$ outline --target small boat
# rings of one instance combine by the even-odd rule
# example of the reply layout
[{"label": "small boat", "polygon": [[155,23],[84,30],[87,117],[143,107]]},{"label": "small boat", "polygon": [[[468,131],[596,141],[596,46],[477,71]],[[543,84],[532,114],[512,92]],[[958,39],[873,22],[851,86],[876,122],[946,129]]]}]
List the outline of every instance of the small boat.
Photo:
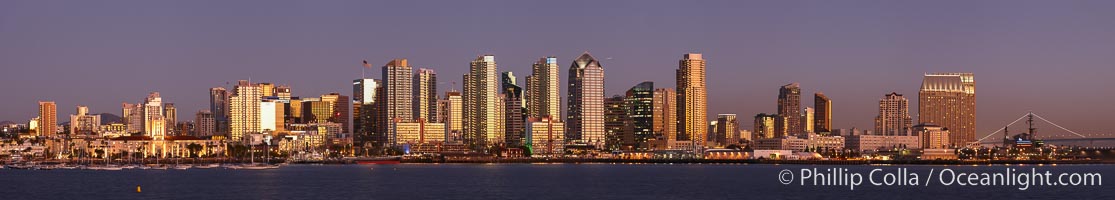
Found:
[{"label": "small boat", "polygon": [[136,169],[147,170],[152,168],[150,166],[142,165],[135,168],[138,168]]},{"label": "small boat", "polygon": [[151,169],[158,170],[165,170],[169,169],[169,167],[165,165],[159,165],[151,167]]},{"label": "small boat", "polygon": [[121,168],[126,169],[135,169],[139,166],[135,165],[123,165],[125,166],[121,166]]},{"label": "small boat", "polygon": [[175,164],[174,169],[179,170],[186,170],[190,168],[192,168],[192,166],[190,165],[176,165]]},{"label": "small boat", "polygon": [[114,165],[108,165],[110,166],[105,166],[101,168],[101,170],[112,171],[119,171],[123,169],[122,167]]},{"label": "small boat", "polygon": [[240,169],[251,170],[257,170],[276,169],[280,167],[278,165],[264,164],[247,164],[249,165],[245,165]]},{"label": "small boat", "polygon": [[193,166],[194,168],[203,169],[211,169],[220,167],[220,164],[212,163],[214,164],[209,164]]},{"label": "small boat", "polygon": [[72,165],[63,165],[57,168],[61,169],[72,170],[80,168],[78,167],[80,166]]}]

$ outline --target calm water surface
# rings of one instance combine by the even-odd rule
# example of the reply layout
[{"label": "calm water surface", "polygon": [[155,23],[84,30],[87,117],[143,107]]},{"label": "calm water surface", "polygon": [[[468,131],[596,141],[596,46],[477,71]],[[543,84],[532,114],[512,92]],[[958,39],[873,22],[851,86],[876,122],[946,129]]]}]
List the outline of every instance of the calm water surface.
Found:
[{"label": "calm water surface", "polygon": [[[1032,168],[1057,172],[1098,172],[1115,181],[1115,165],[1007,166],[888,166],[768,165],[651,164],[403,164],[399,165],[292,165],[277,170],[253,171],[217,169],[96,171],[78,170],[35,171],[31,170],[0,170],[0,199],[339,199],[1115,199],[1115,192],[1110,185],[1096,186],[1033,186],[1022,192],[1015,186],[943,186],[936,184],[925,186],[897,186],[873,187],[865,179],[863,185],[851,190],[846,186],[801,186],[797,180],[787,186],[778,181],[778,173],[789,168],[797,176],[801,168],[845,168],[865,175],[876,168],[889,172],[905,167],[911,172],[922,174],[947,168],[961,172],[1001,172],[1010,167],[1027,171]],[[143,186],[141,194],[135,191],[137,185]]]}]

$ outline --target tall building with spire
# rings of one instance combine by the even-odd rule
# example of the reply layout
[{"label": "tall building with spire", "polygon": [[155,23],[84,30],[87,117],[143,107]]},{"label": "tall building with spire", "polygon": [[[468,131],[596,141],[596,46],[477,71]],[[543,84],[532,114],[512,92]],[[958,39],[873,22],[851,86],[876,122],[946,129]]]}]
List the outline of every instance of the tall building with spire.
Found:
[{"label": "tall building with spire", "polygon": [[50,137],[56,136],[57,130],[57,110],[55,102],[51,101],[38,101],[38,109],[39,113],[38,122],[37,135],[41,136]]},{"label": "tall building with spire", "polygon": [[832,122],[832,104],[831,100],[827,96],[819,92],[814,94],[814,107],[815,109],[814,128],[816,132],[831,132],[832,128],[831,126]]},{"label": "tall building with spire", "polygon": [[437,84],[436,73],[431,69],[421,68],[414,74],[413,83],[413,119],[418,120],[424,120],[428,123],[435,122],[437,113],[437,101],[438,97],[437,90]]},{"label": "tall building with spire", "polygon": [[229,99],[229,138],[234,141],[240,141],[246,135],[252,133],[259,133],[261,128],[260,121],[260,105],[263,93],[257,85],[252,84],[246,80],[240,80],[234,88],[234,92]]},{"label": "tall building with spire", "polygon": [[707,104],[707,93],[705,67],[706,63],[701,54],[693,53],[685,54],[679,62],[676,78],[677,82],[677,114],[678,120],[677,127],[679,135],[679,140],[689,140],[694,142],[697,147],[705,146],[708,133]]},{"label": "tall building with spire", "polygon": [[948,129],[949,135],[949,142],[953,145],[965,145],[976,140],[975,134],[976,126],[976,106],[975,83],[973,73],[933,73],[924,75],[922,86],[919,92],[919,112],[918,119],[919,123],[932,123]]},{"label": "tall building with spire", "polygon": [[500,103],[499,90],[499,79],[497,71],[495,57],[492,55],[483,55],[470,62],[470,68],[468,73],[463,76],[464,84],[463,102],[464,106],[463,113],[463,121],[464,137],[466,144],[478,148],[484,148],[501,145],[504,141],[504,132],[501,115],[503,108],[499,107]]},{"label": "tall building with spire", "polygon": [[397,119],[403,122],[413,122],[413,102],[413,90],[412,69],[406,59],[393,59],[382,67],[382,77],[384,92],[382,93],[384,101],[379,106],[378,110],[383,113],[383,119],[379,120],[379,132],[387,134],[385,143],[391,145],[397,144],[395,135],[387,130],[389,125]]},{"label": "tall building with spire", "polygon": [[802,123],[800,118],[802,109],[800,103],[800,87],[798,83],[792,83],[782,86],[779,91],[778,102],[778,115],[785,118],[786,124],[785,130],[786,132],[780,135],[795,135],[803,131]]},{"label": "tall building with spire", "polygon": [[565,130],[567,135],[566,139],[574,142],[592,145],[599,149],[604,148],[605,142],[604,117],[604,71],[600,63],[592,56],[587,51],[574,60],[569,70],[567,107],[566,126]]},{"label": "tall building with spire", "polygon": [[527,102],[528,114],[530,118],[541,118],[547,116],[551,116],[551,120],[558,120],[560,123],[561,108],[559,89],[560,89],[559,76],[560,66],[558,65],[556,57],[544,57],[535,62],[532,66],[532,74],[526,77],[526,91],[525,98]]}]

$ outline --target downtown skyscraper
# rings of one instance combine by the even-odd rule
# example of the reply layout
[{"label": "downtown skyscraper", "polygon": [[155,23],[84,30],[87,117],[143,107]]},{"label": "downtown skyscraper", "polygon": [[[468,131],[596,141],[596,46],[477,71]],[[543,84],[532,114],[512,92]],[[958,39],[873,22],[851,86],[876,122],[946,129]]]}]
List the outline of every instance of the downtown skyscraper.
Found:
[{"label": "downtown skyscraper", "polygon": [[919,112],[918,119],[919,123],[931,123],[939,125],[949,130],[949,140],[952,145],[965,145],[971,142],[976,142],[975,136],[976,124],[976,100],[974,75],[970,73],[934,73],[924,75],[922,86],[919,92]]},{"label": "downtown skyscraper", "polygon": [[437,102],[438,98],[437,89],[437,81],[436,74],[433,69],[420,68],[413,76],[413,120],[423,120],[428,123],[437,121],[436,117],[437,113]]},{"label": "downtown skyscraper", "polygon": [[463,77],[464,82],[463,105],[463,126],[465,143],[475,148],[484,148],[501,145],[504,141],[504,132],[501,115],[503,109],[500,105],[499,90],[499,79],[494,55],[483,55],[470,62],[470,69]]},{"label": "downtown skyscraper", "polygon": [[832,104],[831,100],[827,96],[819,92],[814,94],[814,105],[815,111],[814,124],[814,128],[816,132],[831,132],[832,128]]},{"label": "downtown skyscraper", "polygon": [[260,107],[261,99],[263,94],[260,88],[246,80],[240,80],[234,88],[234,94],[230,97],[229,106],[230,115],[229,118],[230,127],[229,138],[234,141],[239,141],[247,134],[260,132]]},{"label": "downtown skyscraper", "polygon": [[209,89],[209,110],[213,115],[215,125],[213,128],[212,133],[217,134],[223,134],[228,133],[229,125],[229,94],[225,88],[221,87],[215,87]]},{"label": "downtown skyscraper", "polygon": [[55,102],[51,101],[39,101],[38,104],[38,111],[39,115],[38,120],[38,125],[37,132],[38,136],[42,136],[51,137],[55,136],[57,132],[57,108]]},{"label": "downtown skyscraper", "polygon": [[802,109],[800,103],[800,96],[801,90],[798,83],[793,83],[782,86],[779,91],[778,102],[778,107],[777,111],[779,116],[785,118],[785,129],[775,130],[778,131],[784,131],[784,132],[774,134],[783,136],[788,135],[795,135],[803,131],[801,119],[801,113]]},{"label": "downtown skyscraper", "polygon": [[676,71],[677,89],[677,111],[679,140],[689,140],[694,142],[695,146],[705,146],[708,132],[707,105],[707,94],[705,61],[702,57],[702,54],[690,53],[683,56]]},{"label": "downtown skyscraper", "polygon": [[604,115],[604,71],[600,63],[592,56],[587,51],[574,60],[569,70],[567,107],[566,128],[565,130],[567,135],[566,139],[574,142],[592,145],[599,149],[603,148],[605,144]]},{"label": "downtown skyscraper", "polygon": [[532,74],[526,77],[526,89],[525,98],[527,102],[526,106],[528,110],[527,115],[531,118],[538,118],[551,116],[551,120],[556,120],[560,119],[561,112],[560,107],[561,107],[559,90],[560,85],[559,80],[559,74],[560,66],[558,65],[556,57],[544,57],[535,62],[532,66]]},{"label": "downtown skyscraper", "polygon": [[516,78],[511,71],[501,73],[501,95],[502,99],[505,135],[505,141],[508,146],[523,146],[523,140],[526,136],[525,129],[526,124],[525,109],[523,106],[523,89],[517,85]]},{"label": "downtown skyscraper", "polygon": [[158,92],[153,92],[148,95],[143,104],[143,115],[145,136],[160,139],[166,136],[167,123],[164,113],[164,107],[161,96]]},{"label": "downtown skyscraper", "polygon": [[879,101],[879,113],[875,120],[875,133],[877,134],[891,136],[905,136],[907,132],[912,126],[912,119],[909,114],[908,101],[903,95],[895,92],[892,92]]},{"label": "downtown skyscraper", "polygon": [[353,89],[353,130],[354,134],[360,142],[379,141],[382,145],[386,140],[386,136],[377,130],[379,123],[376,119],[378,111],[377,107],[378,91],[382,86],[379,80],[366,78],[354,79],[352,83]]},{"label": "downtown skyscraper", "polygon": [[655,123],[655,106],[654,102],[655,93],[654,82],[646,81],[634,86],[625,92],[625,100],[626,114],[629,121],[626,125],[628,126],[627,131],[628,136],[624,136],[624,143],[631,145],[636,150],[646,150],[648,140],[654,137]]},{"label": "downtown skyscraper", "polygon": [[404,122],[412,122],[414,117],[413,112],[413,99],[414,95],[413,90],[412,69],[406,59],[394,59],[382,67],[383,94],[381,93],[383,101],[379,105],[377,109],[380,114],[383,118],[378,120],[379,126],[379,133],[386,134],[385,141],[379,141],[391,145],[396,144],[396,136],[388,131],[390,124],[397,120]]},{"label": "downtown skyscraper", "polygon": [[677,113],[676,111],[678,107],[676,104],[677,96],[673,88],[655,88],[653,95],[653,131],[656,140],[676,141],[678,137],[677,127]]}]

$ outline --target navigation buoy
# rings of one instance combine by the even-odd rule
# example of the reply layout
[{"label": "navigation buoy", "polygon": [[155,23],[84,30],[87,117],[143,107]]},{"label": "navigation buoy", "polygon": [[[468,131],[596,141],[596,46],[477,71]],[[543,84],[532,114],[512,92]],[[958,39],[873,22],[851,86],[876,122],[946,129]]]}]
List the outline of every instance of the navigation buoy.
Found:
[{"label": "navigation buoy", "polygon": [[141,193],[141,189],[140,185],[137,185],[136,190],[137,193]]}]

